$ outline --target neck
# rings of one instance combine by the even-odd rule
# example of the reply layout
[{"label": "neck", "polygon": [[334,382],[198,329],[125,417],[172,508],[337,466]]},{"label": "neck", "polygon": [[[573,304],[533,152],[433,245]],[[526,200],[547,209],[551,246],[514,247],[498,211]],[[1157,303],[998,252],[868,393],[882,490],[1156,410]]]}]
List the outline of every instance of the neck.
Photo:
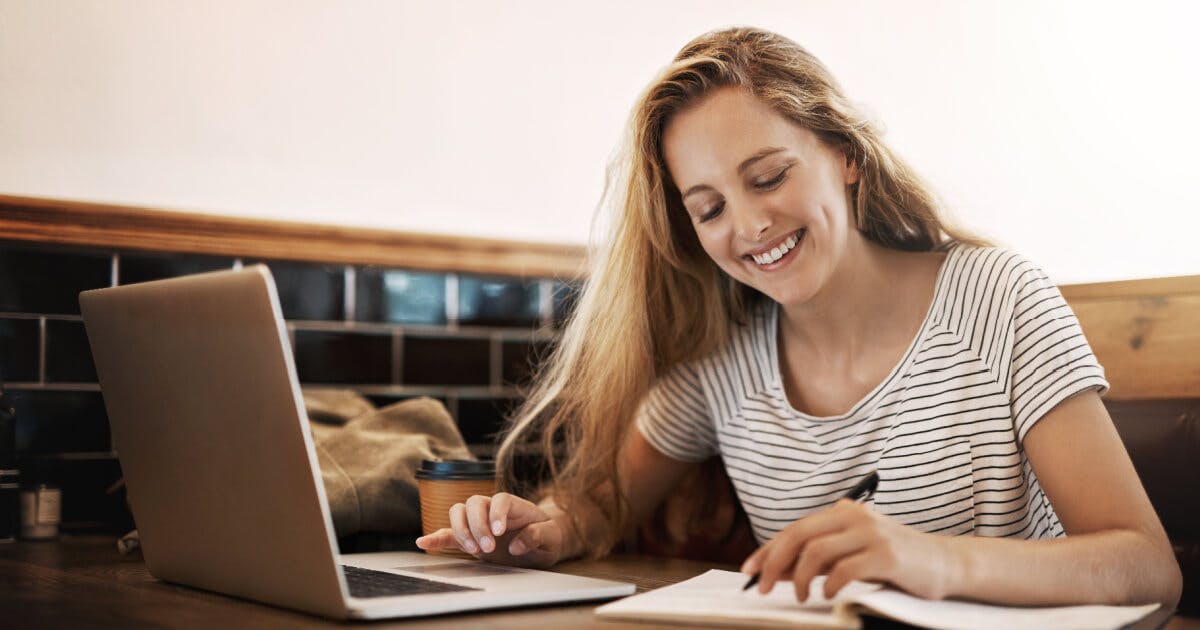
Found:
[{"label": "neck", "polygon": [[867,348],[897,315],[897,306],[907,301],[903,295],[908,288],[903,281],[906,258],[903,252],[882,247],[863,237],[850,239],[839,266],[835,268],[819,293],[803,304],[780,307],[780,339],[792,345],[798,345],[819,356],[856,356],[859,349]]}]

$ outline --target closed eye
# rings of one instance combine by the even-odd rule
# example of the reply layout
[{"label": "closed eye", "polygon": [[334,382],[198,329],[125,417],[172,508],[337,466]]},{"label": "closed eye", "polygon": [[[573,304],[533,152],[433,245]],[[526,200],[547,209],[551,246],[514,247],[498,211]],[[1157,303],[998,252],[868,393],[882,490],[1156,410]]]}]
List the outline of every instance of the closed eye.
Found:
[{"label": "closed eye", "polygon": [[788,171],[791,166],[783,168],[774,176],[767,180],[760,181],[756,181],[754,185],[756,189],[768,191],[777,188],[786,179]]},{"label": "closed eye", "polygon": [[723,211],[725,204],[724,200],[716,204],[699,218],[699,222],[704,223],[716,218]]}]

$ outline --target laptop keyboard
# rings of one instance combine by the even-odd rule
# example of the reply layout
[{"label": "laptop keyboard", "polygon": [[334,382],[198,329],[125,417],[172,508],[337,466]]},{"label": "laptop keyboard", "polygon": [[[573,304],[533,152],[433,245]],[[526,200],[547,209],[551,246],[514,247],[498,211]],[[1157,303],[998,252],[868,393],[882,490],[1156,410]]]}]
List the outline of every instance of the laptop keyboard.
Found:
[{"label": "laptop keyboard", "polygon": [[351,596],[358,598],[366,598],[466,591],[476,591],[480,589],[386,572],[366,569],[352,566],[342,565],[343,570]]}]

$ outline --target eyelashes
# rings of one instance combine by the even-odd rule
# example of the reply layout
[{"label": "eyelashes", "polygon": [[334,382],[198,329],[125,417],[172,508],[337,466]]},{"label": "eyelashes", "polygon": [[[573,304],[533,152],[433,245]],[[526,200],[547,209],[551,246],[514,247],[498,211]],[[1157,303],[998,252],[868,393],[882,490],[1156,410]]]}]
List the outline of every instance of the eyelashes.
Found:
[{"label": "eyelashes", "polygon": [[[787,178],[791,165],[782,168],[773,176],[766,180],[755,181],[752,186],[757,190],[763,192],[771,192],[778,188]],[[725,207],[725,201],[719,202],[706,212],[700,216],[699,222],[704,223],[712,220],[718,217],[723,211]]]}]

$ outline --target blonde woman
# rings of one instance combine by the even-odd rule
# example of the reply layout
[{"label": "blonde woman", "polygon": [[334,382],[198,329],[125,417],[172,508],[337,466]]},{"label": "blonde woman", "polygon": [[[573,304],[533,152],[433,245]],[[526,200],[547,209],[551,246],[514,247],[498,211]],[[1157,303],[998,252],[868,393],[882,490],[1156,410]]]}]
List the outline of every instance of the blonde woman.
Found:
[{"label": "blonde woman", "polygon": [[[602,555],[657,507],[695,463],[719,454],[760,546],[741,567],[766,593],[780,579],[792,579],[801,599],[812,576],[825,573],[830,595],[852,579],[880,581],[928,598],[960,597],[1012,604],[1177,602],[1182,582],[1169,543],[1099,398],[1108,385],[1068,306],[1040,269],[1014,252],[987,246],[942,221],[931,192],[883,142],[879,129],[859,112],[816,58],[785,37],[756,29],[736,28],[706,34],[689,43],[636,104],[622,175],[610,188],[618,213],[611,236],[558,347],[501,446],[501,465],[510,469],[517,448],[536,440],[552,462],[552,484],[539,504],[509,493],[475,497],[450,509],[452,527],[417,540],[422,549],[456,547],[490,561],[545,567],[570,557]],[[877,491],[864,503],[839,499],[872,471],[878,475]]]}]

